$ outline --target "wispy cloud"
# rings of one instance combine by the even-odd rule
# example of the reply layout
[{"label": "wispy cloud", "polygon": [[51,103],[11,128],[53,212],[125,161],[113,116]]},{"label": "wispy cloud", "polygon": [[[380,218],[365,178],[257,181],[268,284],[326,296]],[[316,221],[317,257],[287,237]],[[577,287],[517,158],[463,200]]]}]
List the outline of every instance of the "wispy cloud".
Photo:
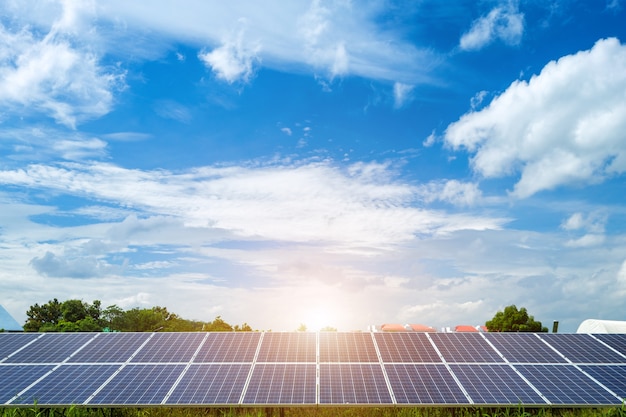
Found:
[{"label": "wispy cloud", "polygon": [[524,15],[519,12],[517,1],[509,1],[508,3],[494,8],[486,15],[481,17],[473,22],[469,31],[463,34],[460,40],[460,48],[463,50],[479,50],[497,39],[509,45],[515,45],[520,42],[524,31]]},{"label": "wispy cloud", "polygon": [[513,175],[521,171],[521,177],[513,191],[514,196],[524,198],[543,190],[548,190],[559,186],[603,181],[608,176],[626,172],[626,147],[623,140],[623,133],[626,128],[626,107],[622,93],[626,88],[626,48],[616,39],[599,40],[592,49],[564,57],[545,66],[541,72],[527,81],[515,81],[508,89],[480,111],[467,113],[445,131],[445,142],[454,149],[464,148],[473,153],[472,166],[476,172],[488,178]]}]

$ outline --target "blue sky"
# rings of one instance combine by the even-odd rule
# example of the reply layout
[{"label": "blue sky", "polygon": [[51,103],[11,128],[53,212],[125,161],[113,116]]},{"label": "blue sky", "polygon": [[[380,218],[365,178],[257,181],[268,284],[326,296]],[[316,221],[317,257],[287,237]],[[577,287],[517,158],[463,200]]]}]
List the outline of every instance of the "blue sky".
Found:
[{"label": "blue sky", "polygon": [[482,324],[507,305],[524,306],[549,328],[558,319],[561,331],[573,331],[587,318],[622,320],[626,280],[626,211],[624,191],[626,164],[626,4],[621,0],[577,1],[307,1],[220,2],[216,1],[32,1],[3,2],[0,17],[0,291],[0,303],[21,322],[31,304],[75,298],[128,308],[161,305],[188,319],[211,320],[219,315],[230,323],[248,323],[255,329],[294,330],[302,324],[360,331],[381,323],[421,323],[437,327]]}]

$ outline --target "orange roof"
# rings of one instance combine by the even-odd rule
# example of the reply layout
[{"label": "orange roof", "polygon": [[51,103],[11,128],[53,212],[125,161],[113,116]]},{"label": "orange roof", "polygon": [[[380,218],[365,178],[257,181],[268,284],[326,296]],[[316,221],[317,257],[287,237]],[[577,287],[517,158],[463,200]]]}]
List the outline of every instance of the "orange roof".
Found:
[{"label": "orange roof", "polygon": [[477,332],[479,331],[476,327],[468,325],[459,325],[455,327],[455,332]]},{"label": "orange roof", "polygon": [[408,330],[403,326],[404,325],[399,324],[384,324],[380,327],[382,331],[395,332],[403,332]]},{"label": "orange roof", "polygon": [[413,331],[420,332],[437,332],[435,331],[437,330],[432,327],[426,325],[420,324],[410,324],[410,326]]}]

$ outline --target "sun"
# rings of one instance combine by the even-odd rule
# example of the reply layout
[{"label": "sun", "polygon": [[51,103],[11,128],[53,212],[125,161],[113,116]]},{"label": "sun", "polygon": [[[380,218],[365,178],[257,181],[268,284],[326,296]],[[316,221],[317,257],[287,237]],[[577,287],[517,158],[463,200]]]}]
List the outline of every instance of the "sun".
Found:
[{"label": "sun", "polygon": [[317,332],[326,327],[330,326],[333,319],[332,314],[328,309],[322,308],[321,307],[310,310],[306,315],[304,323],[308,331]]}]

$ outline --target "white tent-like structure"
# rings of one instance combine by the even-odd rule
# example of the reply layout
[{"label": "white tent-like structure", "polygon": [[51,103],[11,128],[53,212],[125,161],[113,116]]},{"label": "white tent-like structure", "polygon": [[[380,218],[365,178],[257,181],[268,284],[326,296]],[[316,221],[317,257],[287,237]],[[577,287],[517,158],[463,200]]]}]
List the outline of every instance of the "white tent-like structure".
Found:
[{"label": "white tent-like structure", "polygon": [[577,329],[577,333],[626,333],[626,321],[605,320],[591,319],[587,319],[582,322]]},{"label": "white tent-like structure", "polygon": [[0,306],[0,330],[15,332],[19,332],[24,331],[22,327],[6,310],[1,304]]}]

